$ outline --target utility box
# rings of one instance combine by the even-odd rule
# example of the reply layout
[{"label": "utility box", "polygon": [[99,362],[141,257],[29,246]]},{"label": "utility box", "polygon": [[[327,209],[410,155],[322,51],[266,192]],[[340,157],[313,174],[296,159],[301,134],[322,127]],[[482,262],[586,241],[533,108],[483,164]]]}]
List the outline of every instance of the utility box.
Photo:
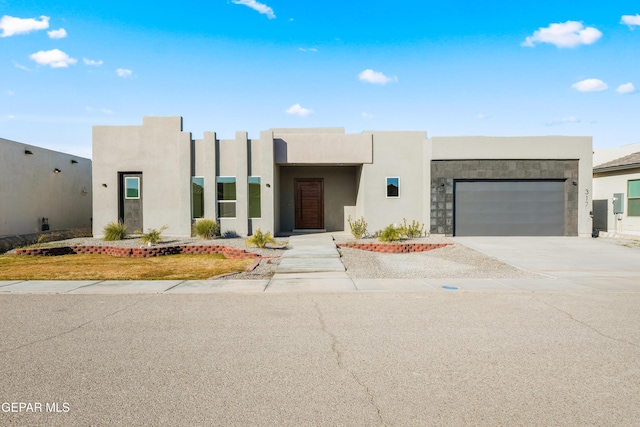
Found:
[{"label": "utility box", "polygon": [[613,198],[613,213],[616,214],[620,214],[624,213],[624,193],[614,193]]}]

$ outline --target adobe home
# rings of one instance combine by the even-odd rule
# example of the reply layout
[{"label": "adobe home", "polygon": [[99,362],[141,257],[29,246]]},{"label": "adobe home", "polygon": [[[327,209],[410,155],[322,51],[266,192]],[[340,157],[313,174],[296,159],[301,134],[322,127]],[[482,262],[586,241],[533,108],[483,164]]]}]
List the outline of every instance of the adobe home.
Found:
[{"label": "adobe home", "polygon": [[142,126],[93,126],[93,236],[103,236],[103,226],[112,221],[123,220],[131,231],[167,226],[166,236],[190,236],[193,222],[203,218],[218,219],[222,230],[246,236],[258,229],[280,234],[296,231],[333,231],[350,230],[346,219],[365,217],[371,232],[406,219],[424,222],[431,233],[453,236],[486,235],[536,235],[591,236],[591,216],[592,141],[590,137],[428,137],[425,131],[365,131],[359,134],[347,134],[340,128],[271,129],[260,132],[259,139],[249,139],[246,132],[237,132],[234,139],[218,139],[214,132],[205,132],[202,139],[193,139],[191,133],[182,130],[182,117],[144,117]]}]

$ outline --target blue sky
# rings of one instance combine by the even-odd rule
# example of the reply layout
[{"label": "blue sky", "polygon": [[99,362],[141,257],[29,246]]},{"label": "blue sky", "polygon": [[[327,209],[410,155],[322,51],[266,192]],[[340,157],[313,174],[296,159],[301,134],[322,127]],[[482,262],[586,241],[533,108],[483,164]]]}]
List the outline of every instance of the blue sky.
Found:
[{"label": "blue sky", "polygon": [[204,131],[216,131],[219,138],[231,138],[236,130],[247,130],[250,137],[259,137],[259,131],[274,127],[345,127],[350,134],[368,130],[426,130],[429,136],[482,135],[586,135],[594,137],[594,147],[615,147],[640,141],[640,2],[634,1],[458,1],[351,1],[219,0],[166,3],[121,0],[84,2],[61,0],[22,1],[0,0],[0,137],[83,156],[90,157],[92,125],[138,125],[144,115],[183,115],[184,129],[200,139]]}]

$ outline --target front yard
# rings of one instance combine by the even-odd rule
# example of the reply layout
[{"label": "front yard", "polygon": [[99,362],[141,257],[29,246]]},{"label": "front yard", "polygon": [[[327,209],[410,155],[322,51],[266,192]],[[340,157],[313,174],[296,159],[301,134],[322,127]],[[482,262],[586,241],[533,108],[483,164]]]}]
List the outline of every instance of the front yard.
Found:
[{"label": "front yard", "polygon": [[0,280],[175,280],[179,279],[188,280],[199,280],[206,279],[222,274],[244,271],[246,267],[254,261],[250,258],[236,259],[228,259],[221,255],[175,255],[145,258],[118,257],[106,255],[86,255],[79,254],[73,255],[39,257],[10,255],[0,255]]}]

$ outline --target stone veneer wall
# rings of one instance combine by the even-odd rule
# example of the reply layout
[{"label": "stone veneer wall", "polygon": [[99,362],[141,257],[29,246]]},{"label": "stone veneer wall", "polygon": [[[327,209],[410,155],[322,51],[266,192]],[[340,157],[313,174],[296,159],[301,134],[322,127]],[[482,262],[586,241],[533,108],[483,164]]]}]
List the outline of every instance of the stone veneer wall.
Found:
[{"label": "stone veneer wall", "polygon": [[524,180],[565,179],[565,236],[578,236],[578,186],[572,183],[578,181],[578,160],[432,160],[431,165],[431,176],[430,233],[437,234],[453,235],[454,227],[454,184],[456,180]]}]

